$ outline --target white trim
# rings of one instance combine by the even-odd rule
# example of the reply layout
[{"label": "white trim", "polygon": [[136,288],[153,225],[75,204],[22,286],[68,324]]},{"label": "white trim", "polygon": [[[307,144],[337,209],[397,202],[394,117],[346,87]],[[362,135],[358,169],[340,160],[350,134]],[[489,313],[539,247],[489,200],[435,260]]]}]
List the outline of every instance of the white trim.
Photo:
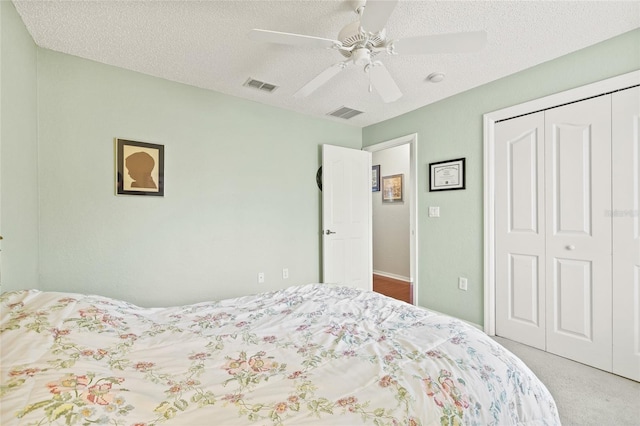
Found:
[{"label": "white trim", "polygon": [[413,303],[417,305],[418,297],[418,243],[418,225],[417,221],[418,213],[418,187],[417,178],[418,180],[417,157],[418,139],[417,132],[390,140],[362,148],[364,151],[375,152],[406,144],[409,144],[410,152],[410,173],[408,197],[409,201],[410,221],[410,275],[409,282],[413,283]]},{"label": "white trim", "polygon": [[633,86],[640,84],[640,70],[638,70],[580,87],[488,113],[483,115],[484,131],[484,240],[484,332],[491,336],[495,335],[495,228],[495,217],[494,206],[495,200],[494,153],[494,128],[497,121],[550,108]]},{"label": "white trim", "polygon": [[484,163],[483,167],[484,171],[484,283],[484,332],[491,336],[495,335],[495,232],[494,225],[495,221],[494,212],[495,193],[494,134],[495,119],[491,119],[486,113],[483,118],[484,124]]},{"label": "white trim", "polygon": [[377,275],[383,277],[405,282],[410,283],[411,283],[411,278],[395,274],[382,271],[379,271],[374,269],[373,271],[373,275]]}]

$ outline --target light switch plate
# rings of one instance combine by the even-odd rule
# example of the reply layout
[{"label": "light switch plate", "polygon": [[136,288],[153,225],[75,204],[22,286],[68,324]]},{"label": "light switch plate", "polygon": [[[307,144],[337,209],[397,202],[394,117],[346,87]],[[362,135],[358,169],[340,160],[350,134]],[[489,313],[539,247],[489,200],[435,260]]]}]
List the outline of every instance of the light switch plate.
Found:
[{"label": "light switch plate", "polygon": [[429,209],[429,217],[440,217],[440,211],[438,206],[430,206]]}]

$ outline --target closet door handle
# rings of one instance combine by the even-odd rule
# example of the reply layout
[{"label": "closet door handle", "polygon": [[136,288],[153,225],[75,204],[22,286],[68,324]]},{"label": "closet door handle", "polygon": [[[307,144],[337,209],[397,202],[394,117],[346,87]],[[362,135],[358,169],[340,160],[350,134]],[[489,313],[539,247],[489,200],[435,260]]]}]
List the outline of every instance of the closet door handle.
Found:
[{"label": "closet door handle", "polygon": [[568,245],[567,247],[566,245],[566,249],[570,251],[576,250],[574,249],[576,248],[575,245]]}]

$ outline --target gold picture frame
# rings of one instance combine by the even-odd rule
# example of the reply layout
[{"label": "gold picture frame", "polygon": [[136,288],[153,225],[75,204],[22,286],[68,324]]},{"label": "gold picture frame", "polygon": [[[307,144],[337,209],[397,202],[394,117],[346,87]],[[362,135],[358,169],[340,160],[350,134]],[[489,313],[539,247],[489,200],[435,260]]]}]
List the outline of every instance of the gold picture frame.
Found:
[{"label": "gold picture frame", "polygon": [[403,174],[398,174],[382,177],[382,202],[387,203],[403,202]]}]

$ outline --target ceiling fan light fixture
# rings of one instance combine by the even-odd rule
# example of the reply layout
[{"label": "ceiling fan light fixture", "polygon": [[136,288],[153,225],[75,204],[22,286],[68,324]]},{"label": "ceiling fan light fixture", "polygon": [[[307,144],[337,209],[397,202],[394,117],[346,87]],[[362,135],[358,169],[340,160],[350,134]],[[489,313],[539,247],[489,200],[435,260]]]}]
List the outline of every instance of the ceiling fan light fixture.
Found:
[{"label": "ceiling fan light fixture", "polygon": [[441,72],[436,72],[429,74],[426,79],[428,81],[432,83],[437,83],[442,82],[445,78],[445,74]]},{"label": "ceiling fan light fixture", "polygon": [[370,64],[371,62],[371,57],[370,52],[368,49],[364,48],[356,48],[352,53],[352,59],[355,64],[360,66]]}]

